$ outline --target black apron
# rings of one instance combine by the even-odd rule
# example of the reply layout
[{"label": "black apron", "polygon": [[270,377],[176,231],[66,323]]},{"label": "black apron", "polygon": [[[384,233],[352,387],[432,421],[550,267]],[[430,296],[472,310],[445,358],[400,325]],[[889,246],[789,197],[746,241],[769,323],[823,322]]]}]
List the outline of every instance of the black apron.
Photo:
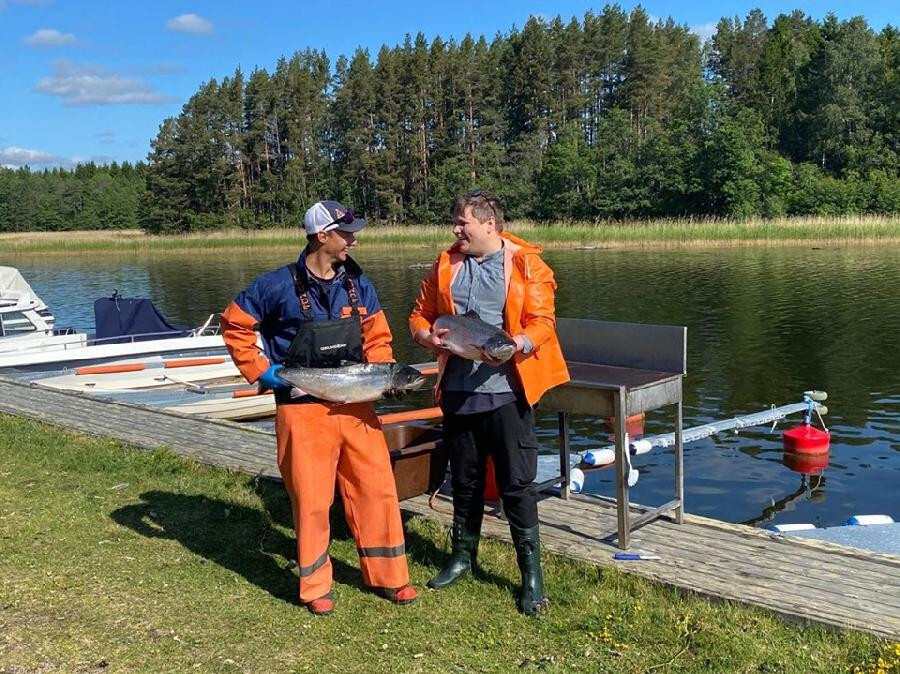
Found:
[{"label": "black apron", "polygon": [[[351,311],[349,318],[314,320],[309,299],[309,283],[305,276],[305,270],[300,270],[295,262],[288,266],[294,281],[295,292],[300,304],[302,320],[283,360],[284,367],[335,368],[347,362],[358,363],[364,362],[361,321],[358,295],[353,277],[347,272],[344,284],[349,300]],[[308,395],[292,399],[289,388],[275,390],[276,404],[315,402],[319,400]]]}]

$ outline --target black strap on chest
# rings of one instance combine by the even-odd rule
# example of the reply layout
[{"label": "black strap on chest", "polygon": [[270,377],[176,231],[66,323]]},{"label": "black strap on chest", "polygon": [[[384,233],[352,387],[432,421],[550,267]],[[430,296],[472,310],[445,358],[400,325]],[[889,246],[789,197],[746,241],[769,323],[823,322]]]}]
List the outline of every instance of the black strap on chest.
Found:
[{"label": "black strap on chest", "polygon": [[[290,263],[288,267],[293,279],[295,293],[299,301],[304,320],[314,320],[311,309],[311,303],[309,297],[309,290],[307,281],[302,278],[297,263]],[[357,317],[360,315],[359,308],[359,300],[355,282],[349,273],[345,277],[344,286],[347,293],[352,315]]]}]

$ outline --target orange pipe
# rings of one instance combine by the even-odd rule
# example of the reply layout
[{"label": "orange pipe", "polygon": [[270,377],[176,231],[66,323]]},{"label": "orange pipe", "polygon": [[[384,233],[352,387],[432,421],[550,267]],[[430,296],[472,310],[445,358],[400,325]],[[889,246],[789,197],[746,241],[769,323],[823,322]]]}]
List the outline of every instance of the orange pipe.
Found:
[{"label": "orange pipe", "polygon": [[140,362],[135,364],[108,365],[102,366],[89,366],[77,368],[75,370],[76,375],[103,374],[142,371],[147,367]]},{"label": "orange pipe", "polygon": [[214,357],[212,358],[207,358],[187,359],[167,361],[164,362],[164,369],[196,366],[218,364],[226,363],[226,357]]},{"label": "orange pipe", "polygon": [[[105,374],[143,371],[149,367],[143,363],[132,363],[130,364],[110,365],[88,366],[76,368],[75,371],[76,375]],[[226,362],[226,357],[213,357],[209,358],[187,359],[165,361],[162,366],[167,369],[172,368],[186,367],[217,364],[222,364]]]},{"label": "orange pipe", "polygon": [[380,415],[379,420],[384,424],[433,419],[442,417],[442,413],[440,407],[427,408]]},{"label": "orange pipe", "polygon": [[261,392],[256,388],[249,389],[245,389],[239,390],[233,392],[233,398],[239,398],[250,397],[260,395],[272,394],[271,390]]}]

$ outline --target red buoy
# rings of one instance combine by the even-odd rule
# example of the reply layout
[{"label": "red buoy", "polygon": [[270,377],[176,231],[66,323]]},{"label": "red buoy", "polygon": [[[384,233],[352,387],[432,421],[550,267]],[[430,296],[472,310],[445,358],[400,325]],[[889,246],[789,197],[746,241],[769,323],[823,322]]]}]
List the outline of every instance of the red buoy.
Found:
[{"label": "red buoy", "polygon": [[824,469],[828,467],[829,463],[829,453],[810,454],[806,454],[794,452],[784,452],[783,457],[783,464],[793,471],[806,475],[820,475]]},{"label": "red buoy", "polygon": [[801,454],[823,454],[829,452],[830,440],[830,433],[819,429],[809,424],[805,424],[788,430],[783,433],[783,445],[786,452],[793,452]]},{"label": "red buoy", "polygon": [[[632,438],[644,435],[644,429],[645,413],[639,413],[626,418],[626,433]],[[615,417],[607,417],[605,420],[606,427],[610,432],[609,439],[615,443],[615,437],[616,421]]]},{"label": "red buoy", "polygon": [[487,458],[485,474],[485,486],[483,494],[483,499],[486,501],[499,501],[500,497],[499,490],[496,483],[495,468],[492,458],[489,454]]}]

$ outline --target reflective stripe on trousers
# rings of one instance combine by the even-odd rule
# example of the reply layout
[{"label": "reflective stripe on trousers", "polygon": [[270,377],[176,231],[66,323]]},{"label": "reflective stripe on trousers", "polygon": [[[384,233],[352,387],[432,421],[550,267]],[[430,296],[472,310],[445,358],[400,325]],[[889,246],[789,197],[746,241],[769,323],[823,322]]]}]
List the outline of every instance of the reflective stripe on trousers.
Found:
[{"label": "reflective stripe on trousers", "polygon": [[299,577],[307,577],[311,575],[320,568],[325,565],[325,563],[329,561],[329,556],[327,550],[312,564],[308,566],[299,566]]},{"label": "reflective stripe on trousers", "polygon": [[358,548],[358,553],[360,557],[382,557],[386,558],[404,556],[405,554],[405,545],[389,547]]}]

